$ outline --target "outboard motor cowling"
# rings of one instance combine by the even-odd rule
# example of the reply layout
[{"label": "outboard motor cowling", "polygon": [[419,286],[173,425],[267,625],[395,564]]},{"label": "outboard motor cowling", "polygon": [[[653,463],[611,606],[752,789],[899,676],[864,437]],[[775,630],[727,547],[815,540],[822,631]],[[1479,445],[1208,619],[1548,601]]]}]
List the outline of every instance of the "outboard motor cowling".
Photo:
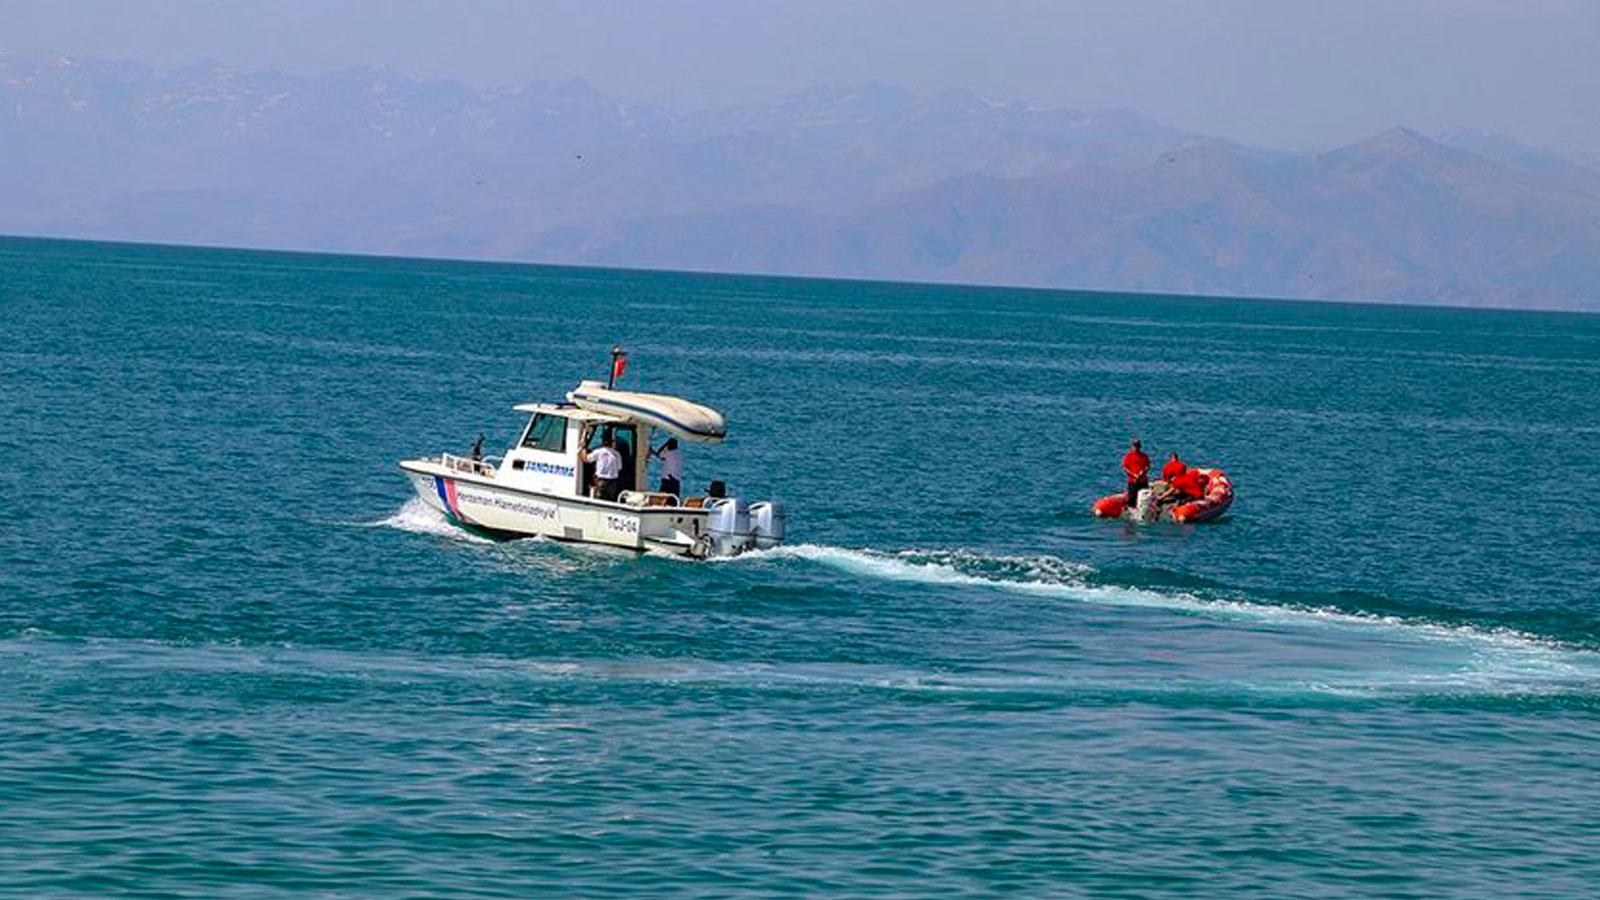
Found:
[{"label": "outboard motor cowling", "polygon": [[1134,520],[1144,522],[1154,522],[1160,515],[1160,508],[1156,501],[1156,491],[1151,488],[1146,488],[1139,491],[1136,506],[1131,516]]},{"label": "outboard motor cowling", "polygon": [[769,500],[750,505],[749,516],[754,537],[755,547],[762,549],[769,549],[782,543],[786,529],[786,513],[781,504]]},{"label": "outboard motor cowling", "polygon": [[707,529],[713,545],[713,556],[731,556],[748,549],[753,545],[755,536],[752,531],[749,507],[736,498],[714,498],[707,501]]}]

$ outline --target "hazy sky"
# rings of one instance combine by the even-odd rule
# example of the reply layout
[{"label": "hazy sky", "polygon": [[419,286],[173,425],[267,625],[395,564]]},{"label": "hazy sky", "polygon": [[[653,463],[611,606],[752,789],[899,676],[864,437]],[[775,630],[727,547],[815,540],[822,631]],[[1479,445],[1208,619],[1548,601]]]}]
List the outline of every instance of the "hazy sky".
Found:
[{"label": "hazy sky", "polygon": [[1403,0],[1335,2],[1216,0],[1209,2],[947,2],[943,0],[695,0],[646,2],[495,0],[140,0],[0,0],[0,50],[53,49],[67,54],[136,60],[166,67],[204,60],[309,73],[360,65],[387,65],[411,74],[497,84],[579,76],[610,93],[684,109],[762,100],[814,85],[878,81],[922,89],[965,88],[990,97],[1050,106],[1134,108],[1176,126],[1289,150],[1346,143],[1398,123],[1433,132],[1464,125],[1498,131],[1528,142],[1600,154],[1600,0]]}]

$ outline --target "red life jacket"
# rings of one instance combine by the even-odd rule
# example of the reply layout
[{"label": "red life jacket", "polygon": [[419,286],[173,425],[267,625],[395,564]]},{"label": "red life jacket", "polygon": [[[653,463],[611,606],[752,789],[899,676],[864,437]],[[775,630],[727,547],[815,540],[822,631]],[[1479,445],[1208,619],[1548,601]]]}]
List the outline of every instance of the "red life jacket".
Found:
[{"label": "red life jacket", "polygon": [[1186,464],[1179,460],[1174,459],[1167,462],[1163,467],[1161,474],[1162,479],[1170,483],[1189,469]]},{"label": "red life jacket", "polygon": [[1180,492],[1195,499],[1199,499],[1204,496],[1206,486],[1209,480],[1197,470],[1188,468],[1185,472],[1175,478],[1172,483]]},{"label": "red life jacket", "polygon": [[1122,465],[1128,476],[1130,482],[1147,477],[1150,465],[1149,457],[1141,451],[1131,450],[1123,457]]}]

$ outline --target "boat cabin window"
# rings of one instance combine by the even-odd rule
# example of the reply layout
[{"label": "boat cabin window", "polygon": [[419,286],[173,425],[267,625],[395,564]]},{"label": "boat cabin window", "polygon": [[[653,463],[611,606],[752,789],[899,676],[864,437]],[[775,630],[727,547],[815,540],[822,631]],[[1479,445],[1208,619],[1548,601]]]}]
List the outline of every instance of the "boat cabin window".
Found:
[{"label": "boat cabin window", "polygon": [[567,421],[565,417],[544,413],[538,413],[533,418],[522,442],[521,447],[557,453],[565,452]]}]

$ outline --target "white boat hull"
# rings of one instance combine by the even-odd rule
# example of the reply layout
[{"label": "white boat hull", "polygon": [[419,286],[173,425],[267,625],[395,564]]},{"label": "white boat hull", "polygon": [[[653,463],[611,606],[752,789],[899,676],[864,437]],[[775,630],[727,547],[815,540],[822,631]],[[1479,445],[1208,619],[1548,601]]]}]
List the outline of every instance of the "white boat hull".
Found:
[{"label": "white boat hull", "polygon": [[492,477],[450,469],[436,460],[407,460],[400,464],[419,497],[452,521],[475,530],[506,538],[539,536],[552,539],[612,546],[642,552],[658,552],[694,557],[736,554],[755,545],[754,536],[735,536],[735,540],[711,533],[711,510],[657,506],[638,506],[584,497],[559,496],[496,484]]}]

